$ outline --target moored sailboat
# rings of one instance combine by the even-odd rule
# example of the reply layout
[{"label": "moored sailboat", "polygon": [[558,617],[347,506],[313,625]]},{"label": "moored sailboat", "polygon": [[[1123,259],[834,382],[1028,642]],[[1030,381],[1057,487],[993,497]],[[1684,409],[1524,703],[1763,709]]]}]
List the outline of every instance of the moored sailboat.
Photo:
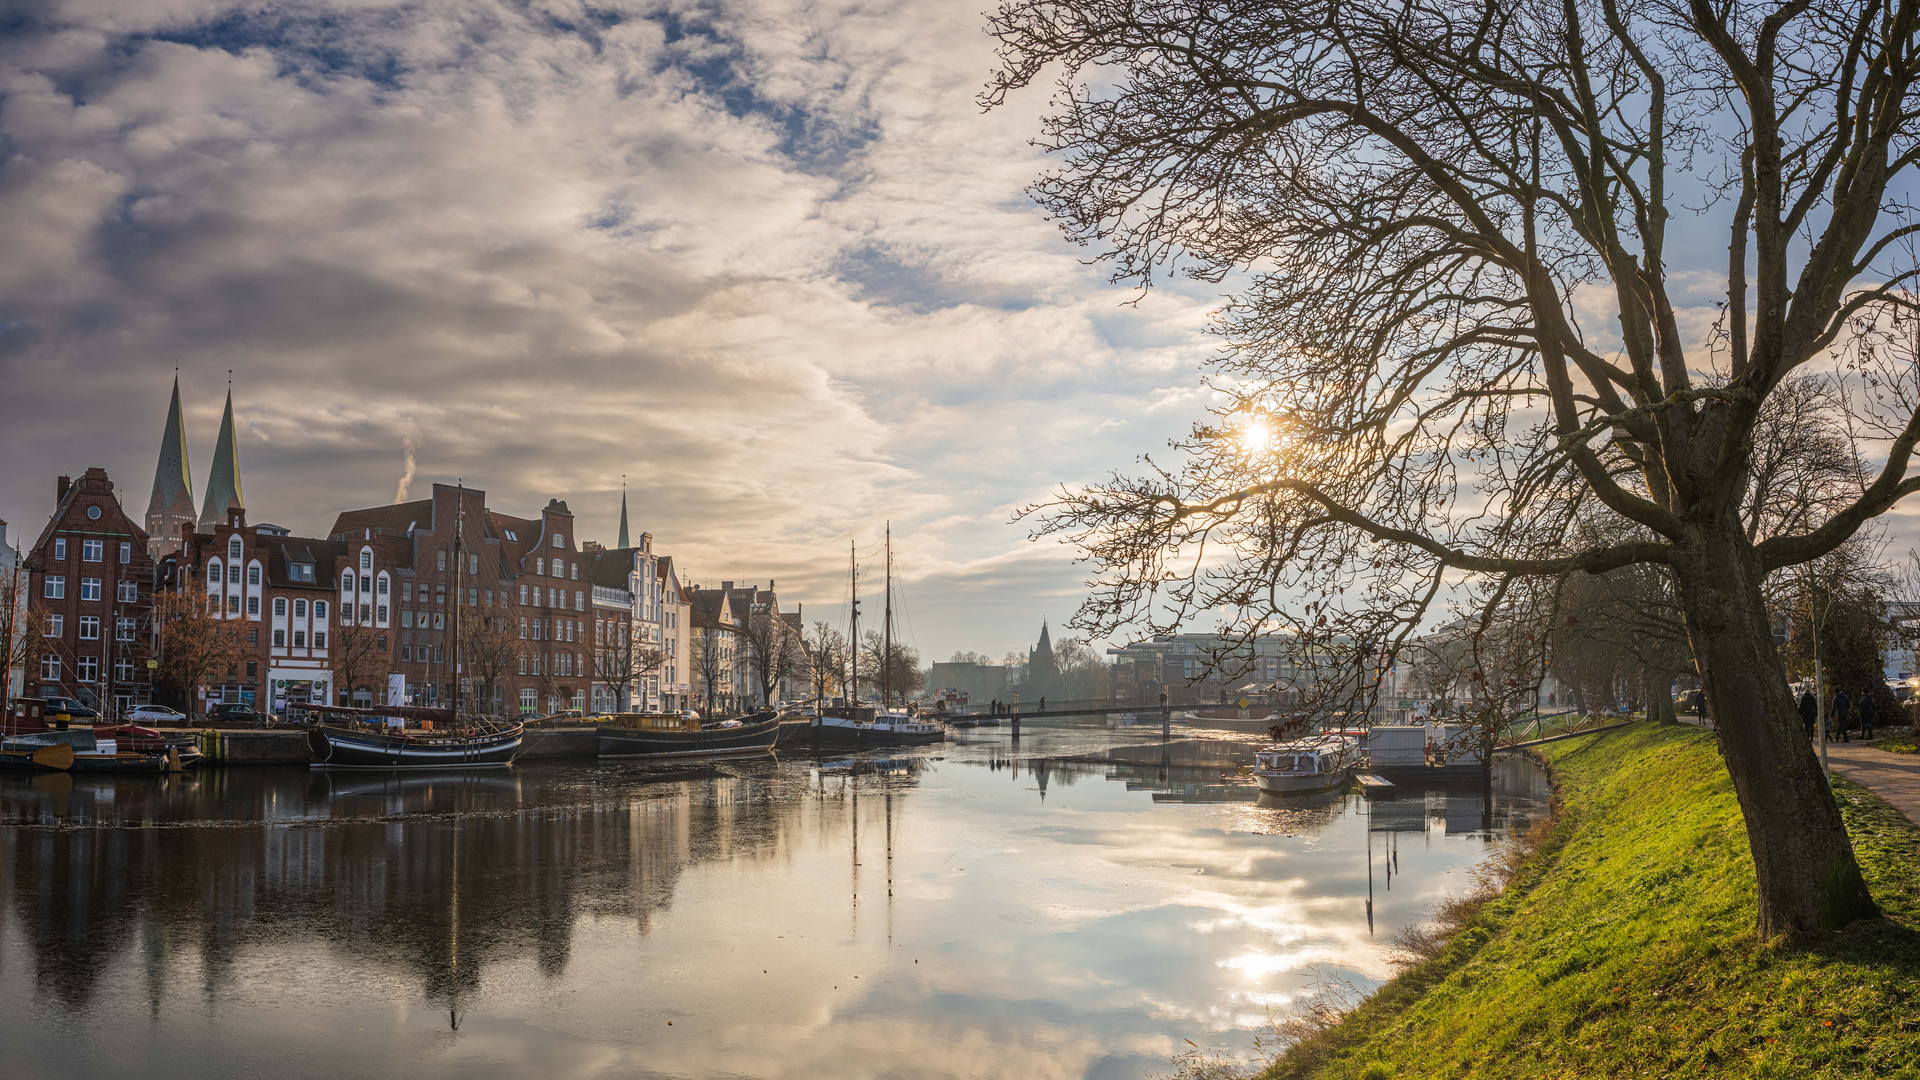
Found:
[{"label": "moored sailboat", "polygon": [[886,586],[880,673],[882,706],[878,709],[861,706],[858,701],[859,614],[857,557],[850,551],[852,590],[851,619],[852,686],[855,695],[850,704],[830,715],[825,708],[812,720],[811,733],[814,742],[827,745],[892,746],[929,744],[946,741],[947,733],[942,725],[921,720],[907,712],[887,709],[891,699],[892,617],[891,549],[889,525],[886,544]]}]

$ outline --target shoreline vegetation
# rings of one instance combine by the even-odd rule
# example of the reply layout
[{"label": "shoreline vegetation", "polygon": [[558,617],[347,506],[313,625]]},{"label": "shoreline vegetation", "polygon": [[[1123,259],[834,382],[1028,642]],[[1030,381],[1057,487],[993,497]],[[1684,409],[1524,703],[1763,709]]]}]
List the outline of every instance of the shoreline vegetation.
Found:
[{"label": "shoreline vegetation", "polygon": [[1255,1075],[1265,1080],[1409,1080],[1413,1078],[1632,1077],[1705,1076],[1775,1078],[1920,1077],[1920,830],[1869,791],[1836,776],[1835,793],[1869,887],[1885,914],[1808,941],[1757,940],[1754,874],[1740,811],[1711,731],[1685,725],[1640,724],[1536,749],[1554,776],[1553,813],[1526,834],[1496,849],[1478,876],[1476,891],[1441,905],[1430,929],[1401,935],[1394,943],[1402,973],[1349,1010],[1309,1009],[1274,1024],[1289,1046],[1264,1066],[1247,1067],[1198,1054],[1178,1061],[1177,1077],[1210,1080]]}]

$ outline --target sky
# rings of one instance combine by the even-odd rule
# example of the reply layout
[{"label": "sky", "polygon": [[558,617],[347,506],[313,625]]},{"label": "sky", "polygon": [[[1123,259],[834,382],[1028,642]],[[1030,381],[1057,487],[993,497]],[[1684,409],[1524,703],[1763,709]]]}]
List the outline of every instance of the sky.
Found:
[{"label": "sky", "polygon": [[984,115],[974,100],[994,63],[979,0],[519,3],[454,0],[230,3],[219,0],[12,0],[0,16],[0,515],[31,540],[53,509],[56,475],[106,467],[133,514],[145,512],[175,368],[183,391],[196,499],[202,494],[230,370],[249,518],[323,536],[339,510],[425,496],[434,481],[484,488],[495,510],[530,517],[554,497],[568,502],[580,537],[614,543],[623,481],[633,522],[694,581],[776,581],[784,605],[804,604],[807,618],[843,619],[849,541],[874,556],[889,520],[905,628],[927,659],[1028,648],[1045,618],[1058,628],[1085,592],[1072,552],[1010,521],[1017,507],[1156,451],[1203,413],[1200,371],[1216,289],[1175,283],[1143,297],[1107,284],[1022,192],[1046,163],[1034,148],[1044,89]]}]

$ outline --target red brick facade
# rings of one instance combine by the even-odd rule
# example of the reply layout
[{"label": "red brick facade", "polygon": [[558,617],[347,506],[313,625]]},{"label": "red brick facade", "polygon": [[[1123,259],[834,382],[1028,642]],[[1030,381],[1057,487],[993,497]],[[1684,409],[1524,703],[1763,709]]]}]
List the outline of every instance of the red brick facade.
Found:
[{"label": "red brick facade", "polygon": [[29,695],[74,697],[109,714],[151,700],[151,624],[153,561],[148,552],[148,535],[124,513],[105,469],[91,468],[76,482],[59,478],[57,509],[36,544],[26,554],[33,609],[41,615],[45,632],[36,659],[29,662],[25,683]]}]

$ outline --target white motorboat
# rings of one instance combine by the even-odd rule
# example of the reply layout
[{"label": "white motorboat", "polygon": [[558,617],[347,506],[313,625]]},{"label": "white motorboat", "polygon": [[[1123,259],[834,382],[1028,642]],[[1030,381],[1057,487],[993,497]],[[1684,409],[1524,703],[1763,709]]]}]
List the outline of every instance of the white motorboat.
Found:
[{"label": "white motorboat", "polygon": [[1346,783],[1359,759],[1358,741],[1346,735],[1321,735],[1275,746],[1257,753],[1252,774],[1260,790],[1269,794],[1296,795],[1325,790]]}]

